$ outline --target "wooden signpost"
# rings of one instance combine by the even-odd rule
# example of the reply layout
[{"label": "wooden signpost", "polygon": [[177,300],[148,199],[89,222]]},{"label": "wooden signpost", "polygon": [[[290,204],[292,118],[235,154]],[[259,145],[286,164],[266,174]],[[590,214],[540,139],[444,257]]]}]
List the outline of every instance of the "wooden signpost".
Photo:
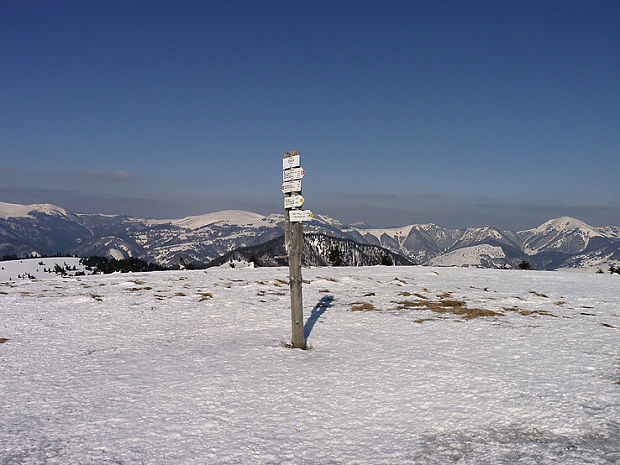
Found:
[{"label": "wooden signpost", "polygon": [[293,348],[305,349],[306,345],[304,332],[303,313],[302,290],[301,258],[303,246],[303,237],[302,222],[312,220],[312,211],[300,209],[304,201],[301,195],[301,179],[306,172],[300,166],[300,155],[299,150],[293,150],[284,154],[283,163],[283,184],[281,189],[285,195],[284,201],[285,213],[285,247],[288,255],[289,267],[289,281],[291,300],[292,339],[291,344]]}]

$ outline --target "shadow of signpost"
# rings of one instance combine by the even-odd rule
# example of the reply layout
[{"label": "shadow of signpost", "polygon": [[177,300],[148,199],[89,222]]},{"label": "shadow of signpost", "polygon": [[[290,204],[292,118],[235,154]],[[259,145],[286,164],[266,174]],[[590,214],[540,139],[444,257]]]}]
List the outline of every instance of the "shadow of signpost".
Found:
[{"label": "shadow of signpost", "polygon": [[334,297],[330,295],[325,295],[327,296],[322,297],[312,310],[312,311],[305,324],[304,329],[304,335],[307,340],[314,326],[319,319],[326,310],[331,307]]}]

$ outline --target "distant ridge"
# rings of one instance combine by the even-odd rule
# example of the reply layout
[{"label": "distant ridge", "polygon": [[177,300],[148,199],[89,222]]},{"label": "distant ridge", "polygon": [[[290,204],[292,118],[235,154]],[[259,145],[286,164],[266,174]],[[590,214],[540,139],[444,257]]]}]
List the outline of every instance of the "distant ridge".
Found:
[{"label": "distant ridge", "polygon": [[[257,246],[283,235],[283,214],[273,214],[266,216],[251,212],[230,210],[168,220],[147,219],[116,215],[77,214],[51,204],[22,205],[0,202],[0,255],[24,255],[35,252],[48,256],[58,252],[84,256],[99,255],[117,258],[135,257],[166,266],[178,266],[180,256],[187,262],[207,263],[237,249]],[[503,267],[514,268],[525,259],[534,269],[578,268],[595,269],[620,265],[620,226],[593,227],[575,218],[563,217],[552,219],[535,228],[519,231],[502,230],[490,227],[451,229],[432,224],[412,224],[397,228],[368,228],[363,225],[346,225],[333,218],[319,214],[303,227],[305,232],[385,249],[414,263],[448,266]],[[321,255],[330,252],[323,249]]]}]

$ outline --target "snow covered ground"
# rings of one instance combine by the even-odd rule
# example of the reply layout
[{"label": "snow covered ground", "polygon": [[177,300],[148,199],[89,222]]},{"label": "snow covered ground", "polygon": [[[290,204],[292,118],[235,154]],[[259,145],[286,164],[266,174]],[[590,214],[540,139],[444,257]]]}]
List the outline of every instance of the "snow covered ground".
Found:
[{"label": "snow covered ground", "polygon": [[285,348],[290,335],[290,311],[286,268],[229,269],[102,275],[3,282],[0,289],[0,464],[254,464],[391,464],[617,464],[620,460],[620,279],[619,275],[424,267],[304,268],[304,299],[309,351]]},{"label": "snow covered ground", "polygon": [[59,275],[53,272],[56,265],[69,270],[66,274],[70,275],[80,271],[90,275],[91,272],[86,270],[84,266],[79,263],[80,258],[70,257],[51,257],[47,258],[35,258],[5,261],[0,261],[0,282],[6,281],[29,280],[33,277],[37,279],[46,279]]}]

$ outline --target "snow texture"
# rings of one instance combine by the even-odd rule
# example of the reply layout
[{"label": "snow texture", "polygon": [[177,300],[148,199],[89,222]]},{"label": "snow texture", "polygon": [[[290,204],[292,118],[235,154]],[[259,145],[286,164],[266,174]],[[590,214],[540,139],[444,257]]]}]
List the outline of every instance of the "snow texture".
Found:
[{"label": "snow texture", "polygon": [[0,283],[0,464],[266,464],[617,464],[620,459],[619,276],[555,272],[417,267],[304,268],[304,302],[309,351],[285,348],[291,334],[287,268],[223,268],[210,270],[101,275]]},{"label": "snow texture", "polygon": [[22,218],[31,217],[30,213],[35,212],[50,215],[57,215],[69,217],[71,215],[65,210],[52,204],[34,204],[30,205],[14,204],[4,202],[0,202],[0,218],[4,219],[15,218]]}]

